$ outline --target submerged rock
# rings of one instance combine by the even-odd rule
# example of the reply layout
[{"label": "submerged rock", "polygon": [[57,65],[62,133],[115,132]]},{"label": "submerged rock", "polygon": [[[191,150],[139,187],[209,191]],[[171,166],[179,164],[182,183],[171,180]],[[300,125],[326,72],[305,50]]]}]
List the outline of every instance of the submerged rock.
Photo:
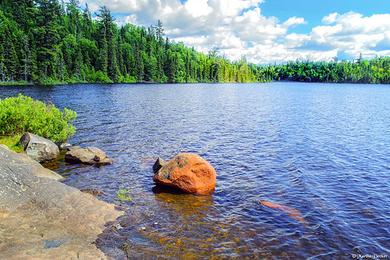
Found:
[{"label": "submerged rock", "polygon": [[214,192],[216,184],[216,173],[213,167],[208,162],[198,155],[189,153],[182,153],[177,155],[171,160],[162,166],[154,175],[153,179],[156,184],[168,186],[182,190],[184,192],[199,195],[208,195]]},{"label": "submerged rock", "polygon": [[167,163],[164,160],[159,157],[156,161],[153,166],[153,172],[156,173]]},{"label": "submerged rock", "polygon": [[28,156],[37,161],[40,162],[50,161],[56,159],[60,153],[59,149],[57,145],[51,141],[42,137],[30,133],[26,133],[21,137],[20,142],[24,146],[24,150]]},{"label": "submerged rock", "polygon": [[65,155],[65,160],[66,162],[75,164],[79,163],[93,165],[105,165],[112,164],[112,159],[108,158],[106,154],[101,150],[99,148],[93,147],[82,148],[80,147],[72,147]]},{"label": "submerged rock", "polygon": [[268,201],[262,200],[261,199],[260,204],[264,206],[272,209],[276,209],[282,211],[286,213],[291,217],[296,220],[302,223],[306,223],[306,222],[301,213],[301,212],[294,208],[283,205],[278,204]]}]

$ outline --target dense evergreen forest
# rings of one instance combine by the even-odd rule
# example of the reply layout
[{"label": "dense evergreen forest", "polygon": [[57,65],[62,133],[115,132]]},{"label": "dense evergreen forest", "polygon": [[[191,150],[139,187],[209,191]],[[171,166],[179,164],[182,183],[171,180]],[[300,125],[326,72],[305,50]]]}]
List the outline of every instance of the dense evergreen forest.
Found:
[{"label": "dense evergreen forest", "polygon": [[180,43],[171,42],[165,35],[162,23],[158,21],[156,25],[145,28],[129,24],[118,26],[107,7],[101,7],[94,20],[87,6],[81,8],[77,0],[72,0],[65,4],[56,0],[17,0],[0,0],[0,83],[6,84],[14,82],[26,83],[31,82],[45,84],[87,82],[119,83],[142,82],[180,83],[191,82],[264,82],[278,80],[325,82],[390,83],[390,57],[385,57],[368,60],[333,62],[292,62],[287,64],[262,66],[247,63],[244,58],[236,62],[232,62],[219,55],[217,51],[211,51],[207,54],[200,53]]}]

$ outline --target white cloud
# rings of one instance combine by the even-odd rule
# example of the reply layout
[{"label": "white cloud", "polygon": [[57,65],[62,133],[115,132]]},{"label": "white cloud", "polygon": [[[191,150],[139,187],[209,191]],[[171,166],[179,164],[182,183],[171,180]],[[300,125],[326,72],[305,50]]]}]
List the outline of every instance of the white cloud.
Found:
[{"label": "white cloud", "polygon": [[289,27],[297,25],[305,24],[306,23],[304,19],[305,18],[299,17],[295,17],[295,16],[290,18],[282,24],[285,25],[283,26]]},{"label": "white cloud", "polygon": [[324,17],[323,16],[322,22],[326,24],[330,24],[335,22],[339,15],[339,14],[335,12],[336,13],[332,13]]},{"label": "white cloud", "polygon": [[188,0],[185,4],[184,6],[187,12],[191,14],[193,15],[191,16],[197,17],[204,16],[209,14],[214,10],[207,4],[208,0]]},{"label": "white cloud", "polygon": [[334,13],[323,18],[323,22],[328,25],[318,26],[312,29],[310,36],[310,40],[306,41],[306,46],[317,46],[317,49],[325,48],[335,50],[346,54],[351,57],[356,57],[361,53],[368,55],[366,56],[381,55],[390,55],[390,48],[385,49],[377,52],[374,49],[380,42],[386,39],[386,35],[390,35],[390,14],[377,14],[366,17],[360,14],[352,12],[341,14],[342,15]]},{"label": "white cloud", "polygon": [[175,41],[181,41],[202,51],[207,51],[217,46],[223,54],[232,59],[238,59],[244,54],[250,62],[259,63],[265,63],[284,62],[288,60],[304,59],[319,60],[329,60],[341,53],[345,56],[356,57],[360,52],[364,55],[390,55],[390,14],[379,14],[367,16],[352,12],[343,14],[332,13],[322,18],[322,24],[315,27],[307,34],[292,33],[290,29],[307,23],[303,17],[291,17],[285,21],[280,21],[274,17],[264,16],[261,12],[261,4],[264,0],[187,0],[184,4],[179,0],[84,0],[80,2],[87,2],[96,9],[96,3],[105,4],[113,13],[123,14],[117,18],[119,23],[128,22],[146,26],[153,24],[159,19],[163,22],[166,34]]}]

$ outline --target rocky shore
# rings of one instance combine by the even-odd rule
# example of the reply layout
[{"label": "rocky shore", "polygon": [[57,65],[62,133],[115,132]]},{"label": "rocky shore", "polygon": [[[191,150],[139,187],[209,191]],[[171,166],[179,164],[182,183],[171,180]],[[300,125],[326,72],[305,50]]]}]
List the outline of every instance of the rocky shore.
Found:
[{"label": "rocky shore", "polygon": [[61,176],[45,168],[25,154],[20,154],[10,151],[7,147],[0,145],[0,258],[5,259],[90,259],[104,259],[105,255],[95,246],[94,242],[103,230],[108,222],[113,221],[124,213],[115,209],[115,206],[98,200],[93,196],[61,183]]}]

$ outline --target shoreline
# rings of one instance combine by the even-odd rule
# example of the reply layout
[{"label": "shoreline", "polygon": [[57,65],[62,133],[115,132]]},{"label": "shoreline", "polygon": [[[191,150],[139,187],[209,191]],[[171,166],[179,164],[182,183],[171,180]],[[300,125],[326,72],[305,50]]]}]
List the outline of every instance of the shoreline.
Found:
[{"label": "shoreline", "polygon": [[199,84],[216,85],[221,85],[236,84],[240,85],[253,84],[258,84],[281,83],[291,83],[314,84],[343,84],[372,85],[390,85],[390,84],[386,83],[380,83],[358,82],[328,82],[304,81],[300,81],[278,80],[280,81],[256,82],[195,82],[173,83],[149,82],[133,82],[123,83],[117,82],[113,83],[91,82],[76,82],[68,83],[64,82],[45,84],[39,84],[31,82],[27,83],[15,82],[0,82],[0,87],[36,87],[34,86],[43,87],[65,86],[84,85],[195,85]]}]

